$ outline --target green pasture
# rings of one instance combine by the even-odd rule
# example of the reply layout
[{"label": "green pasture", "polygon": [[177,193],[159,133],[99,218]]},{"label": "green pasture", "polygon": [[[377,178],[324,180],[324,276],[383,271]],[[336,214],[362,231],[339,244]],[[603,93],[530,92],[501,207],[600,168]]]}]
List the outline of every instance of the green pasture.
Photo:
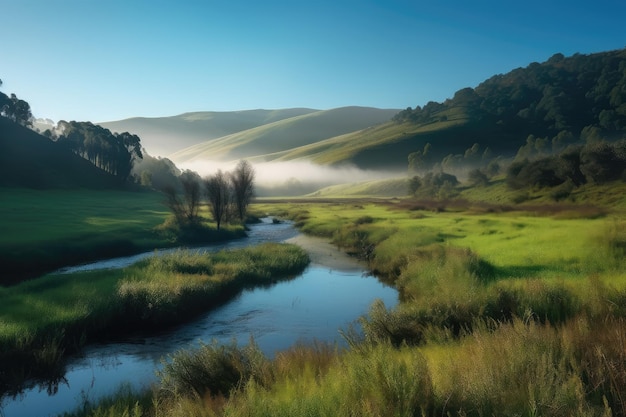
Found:
[{"label": "green pasture", "polygon": [[[228,225],[218,232],[211,223],[200,228],[180,230],[171,220],[171,213],[163,203],[164,198],[161,193],[150,191],[98,191],[81,189],[77,190],[37,190],[21,188],[0,188],[0,264],[4,267],[0,274],[0,284],[9,284],[46,273],[61,267],[110,257],[121,256],[189,242],[208,242],[242,235],[244,229],[239,225]],[[201,215],[206,219],[211,218],[207,208],[202,206]]]},{"label": "green pasture", "polygon": [[119,240],[126,239],[143,245],[159,241],[151,231],[168,217],[169,211],[162,203],[164,199],[160,193],[152,192],[109,191],[79,190],[39,190],[20,188],[0,189],[0,222],[3,232],[0,236],[0,244],[3,249],[24,245],[36,245],[44,243],[74,240]]}]

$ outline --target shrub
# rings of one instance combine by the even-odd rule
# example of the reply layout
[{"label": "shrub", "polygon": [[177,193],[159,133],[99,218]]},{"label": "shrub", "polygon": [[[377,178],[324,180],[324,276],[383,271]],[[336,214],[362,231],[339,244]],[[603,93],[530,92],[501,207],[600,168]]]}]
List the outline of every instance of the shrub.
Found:
[{"label": "shrub", "polygon": [[267,360],[256,344],[251,340],[250,345],[240,349],[234,342],[229,345],[220,345],[215,341],[209,345],[203,344],[197,349],[180,350],[169,357],[164,363],[163,369],[158,372],[160,383],[160,394],[164,397],[190,397],[203,398],[205,394],[229,396],[232,391],[240,387],[251,378],[256,378],[260,380],[268,364]]}]

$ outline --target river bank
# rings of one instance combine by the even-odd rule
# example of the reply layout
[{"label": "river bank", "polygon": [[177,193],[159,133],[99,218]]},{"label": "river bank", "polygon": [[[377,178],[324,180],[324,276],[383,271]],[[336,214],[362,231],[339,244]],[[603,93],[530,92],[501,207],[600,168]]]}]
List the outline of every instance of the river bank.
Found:
[{"label": "river bank", "polygon": [[[15,400],[6,399],[3,405],[6,415],[34,416],[51,415],[78,407],[86,400],[95,401],[102,396],[115,392],[119,386],[130,384],[136,391],[146,388],[155,381],[154,371],[162,365],[161,359],[181,349],[196,346],[200,340],[208,344],[212,339],[228,345],[234,338],[244,344],[252,336],[263,353],[269,357],[298,343],[312,343],[316,340],[331,343],[345,343],[338,332],[340,328],[345,328],[354,320],[365,313],[375,298],[382,298],[389,306],[397,303],[397,291],[382,284],[374,277],[362,277],[366,271],[361,263],[339,251],[332,245],[318,238],[293,234],[291,224],[284,224],[260,226],[264,231],[260,236],[255,229],[251,234],[254,244],[268,240],[281,239],[288,243],[298,245],[309,254],[312,263],[297,279],[282,281],[271,286],[245,290],[226,303],[190,322],[150,336],[146,335],[119,339],[112,343],[90,345],[66,364],[62,378],[54,383],[27,389]],[[230,242],[229,245],[238,245],[244,242]],[[46,392],[49,386],[52,395]]]},{"label": "river bank", "polygon": [[3,302],[0,308],[0,393],[17,393],[26,381],[39,377],[49,380],[62,376],[63,362],[66,355],[81,349],[86,343],[111,339],[139,332],[154,332],[190,319],[200,313],[222,304],[243,290],[258,285],[267,285],[299,274],[310,263],[306,252],[294,245],[267,243],[255,247],[208,254],[181,250],[164,256],[155,256],[123,269],[84,272],[61,275],[50,275],[0,290]]}]

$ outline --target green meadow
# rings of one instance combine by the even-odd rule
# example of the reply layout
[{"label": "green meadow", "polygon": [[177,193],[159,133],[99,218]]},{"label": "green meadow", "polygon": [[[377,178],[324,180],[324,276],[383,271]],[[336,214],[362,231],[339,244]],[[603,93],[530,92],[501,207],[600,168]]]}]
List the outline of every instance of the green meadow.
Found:
[{"label": "green meadow", "polygon": [[541,203],[509,207],[481,203],[397,200],[376,203],[350,201],[261,204],[252,207],[257,214],[270,214],[293,219],[303,232],[329,239],[341,249],[367,260],[375,274],[400,290],[401,303],[392,310],[377,301],[360,320],[361,329],[340,329],[350,348],[321,344],[297,345],[268,359],[254,344],[222,346],[211,344],[180,352],[169,359],[153,392],[111,399],[94,408],[88,407],[74,415],[211,416],[319,416],[342,415],[377,416],[480,416],[503,415],[536,416],[617,416],[626,414],[626,361],[623,348],[626,342],[626,216],[622,206],[596,207]]},{"label": "green meadow", "polygon": [[[342,250],[367,261],[369,268],[382,280],[398,289],[402,302],[393,310],[376,301],[356,328],[339,329],[350,347],[344,348],[317,343],[297,345],[268,359],[255,344],[205,345],[170,356],[151,391],[136,393],[120,388],[119,394],[67,415],[96,416],[273,416],[310,415],[421,416],[448,415],[471,416],[501,415],[614,416],[626,414],[626,319],[626,213],[621,184],[581,188],[568,201],[557,204],[539,190],[529,190],[525,204],[512,205],[513,193],[503,193],[497,181],[486,187],[460,189],[462,199],[445,201],[400,199],[304,199],[291,202],[258,202],[251,207],[252,215],[272,215],[293,220],[302,232],[326,238]],[[129,333],[156,330],[185,320],[228,299],[248,285],[264,285],[296,274],[309,263],[306,254],[297,247],[273,244],[234,252],[222,252],[208,256],[185,251],[146,260],[122,270],[44,276],[0,289],[0,389],[11,393],[30,377],[61,377],[63,357],[87,343]],[[17,189],[2,194],[4,231],[0,243],[9,256],[27,266],[28,260],[78,253],[84,259],[101,248],[114,247],[129,251],[174,243],[161,195],[147,192],[35,191]]]},{"label": "green meadow", "polygon": [[153,192],[107,191],[67,189],[38,190],[22,188],[0,189],[0,222],[2,229],[0,236],[0,262],[3,266],[3,282],[13,281],[64,266],[96,259],[123,255],[169,245],[168,239],[155,229],[167,219],[169,212],[162,203],[162,194]]}]

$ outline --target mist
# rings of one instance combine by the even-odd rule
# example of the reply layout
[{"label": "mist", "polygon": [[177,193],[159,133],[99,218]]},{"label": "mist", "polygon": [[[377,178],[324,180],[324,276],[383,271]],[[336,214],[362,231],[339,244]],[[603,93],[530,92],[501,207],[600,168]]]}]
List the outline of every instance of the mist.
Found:
[{"label": "mist", "polygon": [[[352,166],[345,166],[335,167],[318,165],[311,162],[303,161],[260,162],[252,164],[256,173],[255,180],[255,186],[258,196],[293,196],[309,194],[327,186],[384,179],[406,175],[406,172],[365,170]],[[233,170],[238,161],[227,162],[206,160],[178,164],[181,169],[188,169],[196,172],[203,177],[213,174],[219,170],[226,171]]]}]

